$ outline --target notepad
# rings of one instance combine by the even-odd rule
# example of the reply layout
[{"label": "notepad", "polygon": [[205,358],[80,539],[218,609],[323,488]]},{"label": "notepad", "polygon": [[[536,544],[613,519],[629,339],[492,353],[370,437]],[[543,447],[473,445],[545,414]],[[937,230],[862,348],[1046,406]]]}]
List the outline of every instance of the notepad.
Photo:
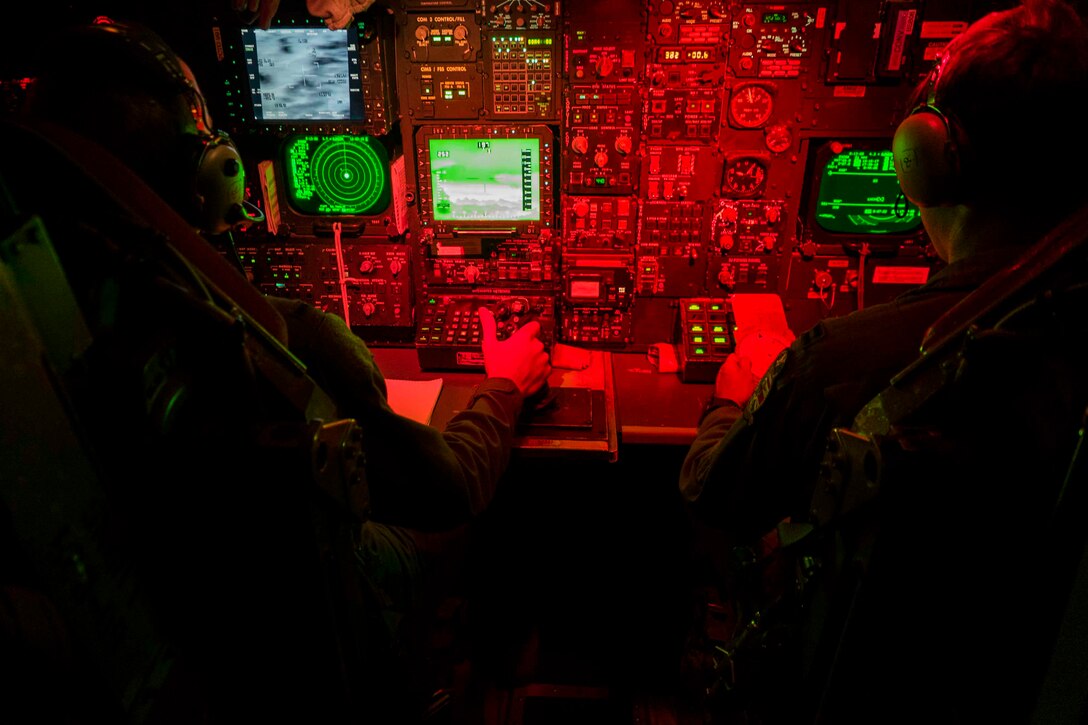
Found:
[{"label": "notepad", "polygon": [[443,386],[443,380],[439,378],[431,380],[412,380],[390,379],[385,379],[387,391],[387,399],[391,408],[398,414],[424,424],[430,425],[432,415]]}]

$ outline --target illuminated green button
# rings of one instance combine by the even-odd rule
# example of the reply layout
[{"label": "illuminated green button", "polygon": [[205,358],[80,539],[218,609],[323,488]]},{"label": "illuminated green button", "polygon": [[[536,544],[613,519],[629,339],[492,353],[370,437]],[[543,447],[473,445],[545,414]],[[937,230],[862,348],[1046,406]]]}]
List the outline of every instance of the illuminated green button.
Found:
[{"label": "illuminated green button", "polygon": [[702,309],[701,305],[698,303],[690,303],[688,309],[690,311],[698,311]]},{"label": "illuminated green button", "polygon": [[694,343],[704,343],[705,341],[704,337],[701,335],[695,335],[697,336],[693,336],[692,341]]},{"label": "illuminated green button", "polygon": [[695,347],[693,353],[695,355],[704,355],[707,353],[706,352],[705,348],[699,347]]},{"label": "illuminated green button", "polygon": [[727,337],[723,336],[713,336],[713,344],[727,344]]},{"label": "illuminated green button", "polygon": [[722,325],[717,325],[712,325],[711,330],[714,333],[724,333],[726,328]]},{"label": "illuminated green button", "polygon": [[702,324],[693,324],[689,327],[690,332],[703,332],[706,330]]}]

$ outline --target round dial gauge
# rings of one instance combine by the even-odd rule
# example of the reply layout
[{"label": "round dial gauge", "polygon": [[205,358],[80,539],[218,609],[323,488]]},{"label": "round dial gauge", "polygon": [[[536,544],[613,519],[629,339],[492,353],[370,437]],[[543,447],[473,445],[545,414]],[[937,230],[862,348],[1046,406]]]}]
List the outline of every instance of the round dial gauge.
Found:
[{"label": "round dial gauge", "polygon": [[729,103],[729,115],[734,126],[741,128],[758,128],[764,125],[770,117],[774,108],[774,98],[770,91],[764,86],[760,84],[746,84],[734,88]]},{"label": "round dial gauge", "polygon": [[793,141],[791,132],[788,126],[784,124],[775,124],[766,128],[765,133],[765,143],[768,149],[775,153],[781,153],[787,151],[792,145]]},{"label": "round dial gauge", "polygon": [[759,159],[746,157],[733,160],[726,164],[723,177],[723,187],[734,196],[747,196],[759,193],[765,185],[767,172],[765,164]]}]

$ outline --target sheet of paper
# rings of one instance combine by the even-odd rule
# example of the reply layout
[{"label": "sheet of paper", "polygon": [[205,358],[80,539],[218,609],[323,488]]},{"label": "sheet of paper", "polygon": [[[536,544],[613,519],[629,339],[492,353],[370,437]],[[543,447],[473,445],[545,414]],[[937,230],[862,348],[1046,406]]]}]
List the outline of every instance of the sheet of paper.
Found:
[{"label": "sheet of paper", "polygon": [[403,380],[386,378],[387,398],[391,408],[400,415],[424,424],[430,424],[432,415],[443,385],[443,380],[439,378],[432,380]]},{"label": "sheet of paper", "polygon": [[793,333],[789,328],[781,298],[778,294],[756,293],[732,295],[731,302],[734,318],[737,327],[735,334],[738,341],[751,332],[760,331],[769,334],[792,337]]},{"label": "sheet of paper", "polygon": [[752,293],[734,295],[731,301],[735,324],[736,354],[748,358],[752,363],[753,373],[758,377],[762,377],[781,351],[793,341],[794,334],[789,327],[781,299],[778,294]]}]

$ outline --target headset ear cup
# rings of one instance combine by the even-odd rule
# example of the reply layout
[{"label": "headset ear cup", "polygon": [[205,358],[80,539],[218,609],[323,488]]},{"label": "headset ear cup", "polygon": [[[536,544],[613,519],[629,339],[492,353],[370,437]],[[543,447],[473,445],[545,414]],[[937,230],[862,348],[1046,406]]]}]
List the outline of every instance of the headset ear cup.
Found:
[{"label": "headset ear cup", "polygon": [[900,187],[907,198],[919,206],[936,206],[956,203],[962,199],[963,194],[959,152],[951,135],[948,122],[937,110],[923,107],[902,121],[897,129],[892,142],[893,160]]},{"label": "headset ear cup", "polygon": [[245,179],[242,161],[237,150],[225,134],[191,137],[198,145],[193,162],[193,182],[191,186],[194,200],[194,223],[202,230],[210,234],[220,234],[234,226],[230,220],[242,207],[245,199]]}]

